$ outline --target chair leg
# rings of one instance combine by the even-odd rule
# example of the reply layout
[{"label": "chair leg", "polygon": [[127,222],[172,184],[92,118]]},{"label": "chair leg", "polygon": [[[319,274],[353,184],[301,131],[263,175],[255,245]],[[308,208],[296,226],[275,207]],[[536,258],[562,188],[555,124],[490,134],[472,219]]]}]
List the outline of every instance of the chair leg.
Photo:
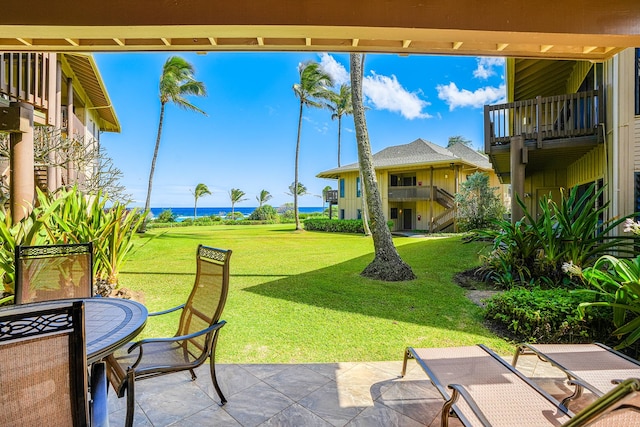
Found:
[{"label": "chair leg", "polygon": [[210,359],[210,371],[213,384],[214,387],[218,395],[221,399],[221,404],[224,405],[227,401],[220,388],[218,384],[215,369],[215,364],[211,357]]},{"label": "chair leg", "polygon": [[189,369],[189,370],[191,374],[192,380],[196,380],[197,378],[197,377],[194,370],[193,369]]},{"label": "chair leg", "polygon": [[125,427],[132,427],[134,418],[135,406],[135,385],[134,387],[135,379],[135,373],[130,369],[127,374],[127,410],[126,414]]}]

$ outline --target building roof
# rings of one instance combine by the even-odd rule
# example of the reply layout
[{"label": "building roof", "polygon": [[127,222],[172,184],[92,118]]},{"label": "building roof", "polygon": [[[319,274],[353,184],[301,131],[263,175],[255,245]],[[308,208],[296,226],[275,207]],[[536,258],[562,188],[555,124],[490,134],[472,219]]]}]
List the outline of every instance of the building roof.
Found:
[{"label": "building roof", "polygon": [[120,125],[102,78],[92,55],[79,53],[65,53],[64,57],[78,80],[82,88],[89,98],[92,105],[87,107],[95,110],[100,118],[98,124],[101,130],[111,132],[120,132]]},{"label": "building roof", "polygon": [[[407,144],[388,147],[373,155],[374,168],[379,169],[387,169],[404,168],[408,166],[416,167],[456,164],[464,164],[486,170],[491,170],[491,165],[487,157],[462,143],[457,143],[450,147],[446,148],[420,138]],[[340,174],[359,170],[358,162],[321,172],[316,176],[322,178],[338,178]]]}]

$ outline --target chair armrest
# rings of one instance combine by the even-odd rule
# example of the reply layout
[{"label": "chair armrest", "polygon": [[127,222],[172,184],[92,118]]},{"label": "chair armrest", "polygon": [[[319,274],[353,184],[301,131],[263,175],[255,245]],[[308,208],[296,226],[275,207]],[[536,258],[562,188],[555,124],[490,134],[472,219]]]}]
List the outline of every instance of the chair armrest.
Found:
[{"label": "chair armrest", "polygon": [[106,366],[105,362],[97,362],[91,365],[91,402],[90,409],[91,427],[109,427],[108,406],[108,385],[106,373]]},{"label": "chair armrest", "polygon": [[214,331],[223,327],[226,323],[226,321],[222,320],[221,321],[204,329],[188,335],[170,337],[168,338],[153,338],[141,340],[135,343],[128,348],[128,353],[130,353],[137,348],[149,343],[170,342],[174,342],[186,340],[194,338]]},{"label": "chair armrest", "polygon": [[[475,401],[463,386],[459,384],[449,384],[448,387],[454,391],[450,399],[444,404],[442,411],[442,416],[445,417],[445,411],[447,416],[453,405],[457,400],[459,396],[461,396],[478,419],[482,425],[486,427],[490,427],[491,423],[487,420],[485,416]],[[458,414],[459,416],[462,414]]]},{"label": "chair armrest", "polygon": [[154,316],[161,315],[176,311],[184,308],[185,304],[181,304],[181,305],[165,310],[151,313],[148,313],[148,316]]}]

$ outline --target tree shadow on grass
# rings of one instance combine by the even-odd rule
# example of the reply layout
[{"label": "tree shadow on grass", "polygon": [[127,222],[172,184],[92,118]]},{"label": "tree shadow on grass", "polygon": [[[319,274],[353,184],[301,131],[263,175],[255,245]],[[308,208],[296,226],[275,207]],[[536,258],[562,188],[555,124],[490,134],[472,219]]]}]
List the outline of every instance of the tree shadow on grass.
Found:
[{"label": "tree shadow on grass", "polygon": [[[242,289],[245,291],[267,297],[290,301],[295,303],[358,314],[401,322],[467,332],[469,324],[475,324],[474,333],[483,333],[481,326],[482,320],[477,307],[465,297],[464,291],[454,284],[450,274],[443,276],[437,271],[428,271],[423,267],[415,267],[422,258],[420,245],[427,245],[427,241],[406,245],[398,248],[401,255],[413,268],[419,278],[406,282],[384,282],[363,278],[359,274],[372,259],[374,254],[366,255],[324,268],[305,273],[294,275]],[[492,336],[490,332],[486,330],[486,336]],[[456,257],[449,261],[456,263]]]}]

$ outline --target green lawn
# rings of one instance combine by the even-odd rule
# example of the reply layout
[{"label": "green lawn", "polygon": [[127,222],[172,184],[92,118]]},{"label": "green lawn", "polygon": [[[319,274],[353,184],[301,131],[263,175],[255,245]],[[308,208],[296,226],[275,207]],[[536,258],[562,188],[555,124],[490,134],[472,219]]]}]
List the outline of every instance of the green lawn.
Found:
[{"label": "green lawn", "polygon": [[[198,243],[232,250],[230,290],[223,317],[228,323],[222,330],[216,358],[221,363],[285,363],[400,360],[404,347],[454,346],[484,343],[502,353],[511,352],[512,345],[498,338],[482,326],[481,310],[464,296],[464,291],[452,282],[453,273],[478,265],[477,253],[481,247],[480,243],[462,244],[460,237],[436,238],[395,238],[394,242],[404,260],[411,265],[418,278],[412,282],[390,283],[360,278],[359,273],[373,258],[373,242],[365,236],[312,232],[294,232],[292,224],[263,226],[233,226],[187,227],[153,230],[135,241],[135,247],[120,276],[120,285],[134,291],[151,312],[183,303],[193,283],[195,268],[195,251]],[[146,337],[167,335],[175,332],[167,321],[151,318],[144,333]]]}]

